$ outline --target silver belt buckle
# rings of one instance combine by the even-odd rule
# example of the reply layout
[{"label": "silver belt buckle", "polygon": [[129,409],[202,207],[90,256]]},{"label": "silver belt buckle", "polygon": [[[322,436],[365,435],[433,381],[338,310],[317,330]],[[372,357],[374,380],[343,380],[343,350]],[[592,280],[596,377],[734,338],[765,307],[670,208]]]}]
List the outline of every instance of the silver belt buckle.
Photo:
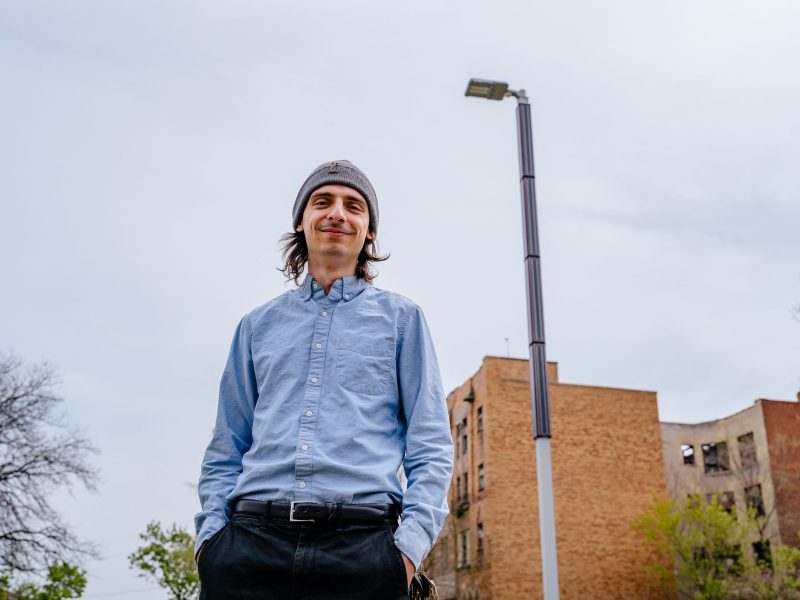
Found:
[{"label": "silver belt buckle", "polygon": [[295,506],[298,504],[315,504],[312,502],[298,502],[292,501],[290,503],[290,507],[289,522],[315,522],[314,518],[310,519],[299,519],[294,517]]}]

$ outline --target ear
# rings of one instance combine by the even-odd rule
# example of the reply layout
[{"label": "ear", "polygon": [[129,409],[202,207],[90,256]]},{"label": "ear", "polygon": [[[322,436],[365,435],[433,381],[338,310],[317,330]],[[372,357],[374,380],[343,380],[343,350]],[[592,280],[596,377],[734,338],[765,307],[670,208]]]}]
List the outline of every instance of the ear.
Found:
[{"label": "ear", "polygon": [[371,231],[368,231],[366,235],[366,239],[371,241],[374,240],[375,236]]},{"label": "ear", "polygon": [[296,227],[296,232],[301,232],[303,231],[303,227],[302,223]]}]

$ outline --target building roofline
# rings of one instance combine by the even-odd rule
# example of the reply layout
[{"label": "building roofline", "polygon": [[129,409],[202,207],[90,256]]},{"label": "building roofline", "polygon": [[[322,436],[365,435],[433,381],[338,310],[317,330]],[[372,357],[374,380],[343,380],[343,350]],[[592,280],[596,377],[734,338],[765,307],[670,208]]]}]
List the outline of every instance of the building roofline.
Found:
[{"label": "building roofline", "polygon": [[730,414],[719,418],[701,422],[691,423],[671,421],[661,421],[661,424],[666,425],[693,426],[700,426],[709,425],[729,419],[747,411],[754,409],[758,404],[763,402],[767,403],[798,404],[798,401],[790,400],[774,400],[762,398],[754,400],[752,405]]},{"label": "building roofline", "polygon": [[559,382],[552,385],[588,388],[596,389],[611,390],[638,393],[657,394],[658,392],[654,390],[649,390],[645,389],[624,387],[595,385],[576,383],[567,383]]},{"label": "building roofline", "polygon": [[[548,385],[569,386],[599,389],[614,390],[618,390],[634,392],[639,392],[657,394],[657,390],[613,386],[605,385],[596,385],[558,381]],[[483,362],[487,359],[495,359],[521,361],[528,362],[528,358],[509,357],[494,355],[484,355]],[[552,364],[559,365],[558,361],[547,360],[547,364]]]}]

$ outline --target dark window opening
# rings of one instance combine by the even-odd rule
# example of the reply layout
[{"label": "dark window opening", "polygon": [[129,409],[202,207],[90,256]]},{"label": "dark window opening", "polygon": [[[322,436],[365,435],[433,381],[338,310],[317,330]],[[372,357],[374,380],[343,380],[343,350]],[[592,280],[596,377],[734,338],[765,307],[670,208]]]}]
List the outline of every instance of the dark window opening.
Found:
[{"label": "dark window opening", "polygon": [[478,439],[482,449],[483,446],[483,412],[482,407],[477,407],[477,419],[476,428],[478,435]]},{"label": "dark window opening", "polygon": [[482,523],[478,523],[477,528],[477,544],[476,549],[478,561],[483,558],[484,548],[484,534],[483,527]]},{"label": "dark window opening", "polygon": [[457,478],[457,500],[460,500],[462,497],[462,485],[461,478],[459,475]]},{"label": "dark window opening", "polygon": [[764,540],[755,542],[752,545],[754,556],[758,565],[763,568],[772,568],[772,558],[770,544],[769,540]]},{"label": "dark window opening", "polygon": [[733,576],[740,576],[743,572],[743,553],[740,545],[737,544],[733,545],[724,545],[715,549],[711,555],[706,548],[700,547],[694,548],[693,553],[693,562],[698,566],[702,563],[706,563],[711,559],[723,572]]},{"label": "dark window opening", "polygon": [[479,491],[485,490],[485,474],[484,465],[480,464],[478,467],[478,487]]},{"label": "dark window opening", "polygon": [[765,510],[762,493],[762,489],[760,484],[756,484],[745,488],[745,494],[747,506],[753,508],[758,516],[765,516]]},{"label": "dark window opening", "polygon": [[712,504],[716,500],[720,507],[727,512],[735,515],[735,496],[733,491],[724,491],[717,493],[707,495],[707,501]]},{"label": "dark window opening", "polygon": [[704,464],[704,469],[706,473],[721,472],[725,472],[730,470],[728,455],[727,442],[713,442],[702,445]]},{"label": "dark window opening", "polygon": [[462,455],[467,453],[468,440],[467,431],[467,421],[465,417],[462,422],[461,448]]},{"label": "dark window opening", "polygon": [[757,463],[755,442],[753,433],[749,432],[737,438],[738,442],[740,458],[742,468],[753,468]]},{"label": "dark window opening", "polygon": [[683,463],[689,465],[695,465],[695,459],[694,446],[689,444],[684,444],[681,446],[681,450],[683,458]]}]

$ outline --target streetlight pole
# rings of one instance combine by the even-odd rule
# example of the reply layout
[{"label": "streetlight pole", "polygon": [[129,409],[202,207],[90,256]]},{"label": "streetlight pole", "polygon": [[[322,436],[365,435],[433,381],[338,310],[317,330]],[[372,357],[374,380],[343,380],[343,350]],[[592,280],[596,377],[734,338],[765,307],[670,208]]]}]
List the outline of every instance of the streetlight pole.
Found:
[{"label": "streetlight pole", "polygon": [[559,595],[550,445],[551,436],[547,380],[542,289],[536,201],[532,130],[530,106],[525,90],[508,90],[508,83],[473,79],[469,82],[465,95],[501,101],[505,97],[512,96],[517,99],[517,129],[518,135],[523,231],[529,338],[529,358],[533,435],[535,440],[543,582],[544,600],[557,600]]}]

